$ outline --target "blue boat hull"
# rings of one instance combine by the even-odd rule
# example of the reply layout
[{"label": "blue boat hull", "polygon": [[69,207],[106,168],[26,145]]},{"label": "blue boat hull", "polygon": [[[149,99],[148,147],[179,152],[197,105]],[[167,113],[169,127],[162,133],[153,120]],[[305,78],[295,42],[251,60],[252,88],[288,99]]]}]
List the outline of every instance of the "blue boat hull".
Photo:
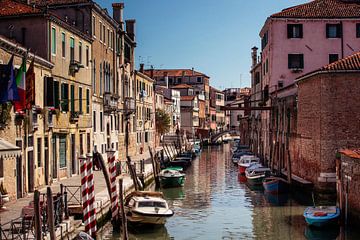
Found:
[{"label": "blue boat hull", "polygon": [[282,193],[287,192],[288,187],[286,182],[283,181],[279,179],[273,179],[269,178],[272,180],[268,181],[265,179],[263,183],[263,186],[266,192],[271,193]]},{"label": "blue boat hull", "polygon": [[[307,223],[311,226],[317,227],[321,227],[337,223],[340,215],[340,209],[338,208],[336,208],[336,212],[324,215],[325,216],[316,216],[313,214],[310,213],[312,212],[308,209],[315,209],[311,207],[308,207],[304,212],[304,216]],[[318,211],[321,212],[321,210]]]}]

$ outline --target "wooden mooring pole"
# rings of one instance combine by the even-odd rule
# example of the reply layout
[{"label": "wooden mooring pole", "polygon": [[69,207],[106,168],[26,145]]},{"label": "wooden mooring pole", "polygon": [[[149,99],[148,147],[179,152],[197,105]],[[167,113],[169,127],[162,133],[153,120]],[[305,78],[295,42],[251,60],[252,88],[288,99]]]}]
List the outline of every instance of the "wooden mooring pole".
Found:
[{"label": "wooden mooring pole", "polygon": [[149,148],[149,152],[151,157],[151,161],[152,165],[154,178],[155,180],[155,184],[157,188],[160,187],[160,183],[158,175],[158,170],[155,158],[154,157],[153,153],[150,146],[147,148]]},{"label": "wooden mooring pole", "polygon": [[38,240],[42,240],[41,220],[40,202],[40,193],[37,189],[34,193],[34,212],[35,218],[34,216],[35,224],[35,239]]},{"label": "wooden mooring pole", "polygon": [[138,183],[137,179],[136,172],[132,164],[131,163],[131,159],[128,155],[127,160],[127,164],[130,174],[131,177],[133,181],[133,186],[134,184],[135,191],[138,191],[139,187],[138,189]]},{"label": "wooden mooring pole", "polygon": [[54,205],[52,193],[51,187],[47,187],[47,209],[48,225],[50,236],[50,240],[55,240],[56,238],[55,232],[54,215]]},{"label": "wooden mooring pole", "polygon": [[127,220],[126,217],[124,207],[124,203],[123,186],[123,180],[121,177],[119,180],[119,199],[121,219],[122,233],[122,239],[124,240],[128,240]]}]

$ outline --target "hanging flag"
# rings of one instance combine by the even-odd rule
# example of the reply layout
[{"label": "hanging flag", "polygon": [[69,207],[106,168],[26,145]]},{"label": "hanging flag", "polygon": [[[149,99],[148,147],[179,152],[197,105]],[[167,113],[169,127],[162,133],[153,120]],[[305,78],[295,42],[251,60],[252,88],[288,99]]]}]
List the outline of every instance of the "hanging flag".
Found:
[{"label": "hanging flag", "polygon": [[14,102],[15,112],[20,112],[24,110],[25,108],[25,84],[26,66],[26,57],[23,57],[23,59],[22,64],[16,76],[16,83],[18,91],[19,99],[19,101],[16,101]]},{"label": "hanging flag", "polygon": [[13,60],[14,56],[12,56],[9,61],[8,64],[3,65],[2,63],[0,66],[0,103],[5,103],[9,101],[9,86],[16,82],[15,81],[14,77]]},{"label": "hanging flag", "polygon": [[26,73],[26,78],[25,82],[26,86],[26,92],[25,94],[26,98],[26,109],[31,109],[34,104],[35,106],[35,79],[34,64],[35,56],[30,64],[28,71]]},{"label": "hanging flag", "polygon": [[8,101],[10,101],[14,102],[15,101],[20,101],[19,96],[15,79],[14,71],[13,60],[13,55],[11,61],[10,79],[9,77],[8,87],[8,91],[7,95]]}]

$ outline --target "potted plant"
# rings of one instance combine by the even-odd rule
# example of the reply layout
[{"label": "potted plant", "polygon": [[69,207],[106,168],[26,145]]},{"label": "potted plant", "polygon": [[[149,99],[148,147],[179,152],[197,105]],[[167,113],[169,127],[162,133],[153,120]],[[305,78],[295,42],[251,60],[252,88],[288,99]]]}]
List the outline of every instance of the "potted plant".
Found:
[{"label": "potted plant", "polygon": [[1,182],[0,185],[0,191],[2,199],[2,202],[5,203],[9,202],[10,198],[9,200],[9,196],[7,190],[3,185],[3,182]]}]

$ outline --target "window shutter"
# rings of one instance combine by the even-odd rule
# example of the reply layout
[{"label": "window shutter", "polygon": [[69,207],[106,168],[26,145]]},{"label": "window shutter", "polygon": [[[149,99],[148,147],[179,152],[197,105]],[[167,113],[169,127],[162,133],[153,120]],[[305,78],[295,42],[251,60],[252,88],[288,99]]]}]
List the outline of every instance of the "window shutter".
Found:
[{"label": "window shutter", "polygon": [[287,36],[288,38],[292,38],[293,34],[292,35],[293,28],[291,24],[288,24],[287,27]]},{"label": "window shutter", "polygon": [[59,88],[59,82],[57,81],[52,82],[54,83],[54,107],[57,109],[59,109],[59,104],[60,106],[59,101],[60,103],[59,99],[60,101]]},{"label": "window shutter", "polygon": [[304,55],[303,54],[299,54],[300,62],[300,68],[303,69],[304,67]]},{"label": "window shutter", "polygon": [[338,24],[338,30],[337,34],[338,36],[336,37],[341,38],[342,36],[342,24]]},{"label": "window shutter", "polygon": [[299,24],[299,38],[303,38],[303,25],[301,24]]},{"label": "window shutter", "polygon": [[326,38],[329,38],[329,24],[326,24]]},{"label": "window shutter", "polygon": [[288,69],[291,69],[292,67],[292,56],[290,53],[288,56]]},{"label": "window shutter", "polygon": [[52,77],[45,77],[44,80],[45,86],[44,91],[45,89],[44,97],[45,102],[45,106],[54,106],[54,82]]}]

